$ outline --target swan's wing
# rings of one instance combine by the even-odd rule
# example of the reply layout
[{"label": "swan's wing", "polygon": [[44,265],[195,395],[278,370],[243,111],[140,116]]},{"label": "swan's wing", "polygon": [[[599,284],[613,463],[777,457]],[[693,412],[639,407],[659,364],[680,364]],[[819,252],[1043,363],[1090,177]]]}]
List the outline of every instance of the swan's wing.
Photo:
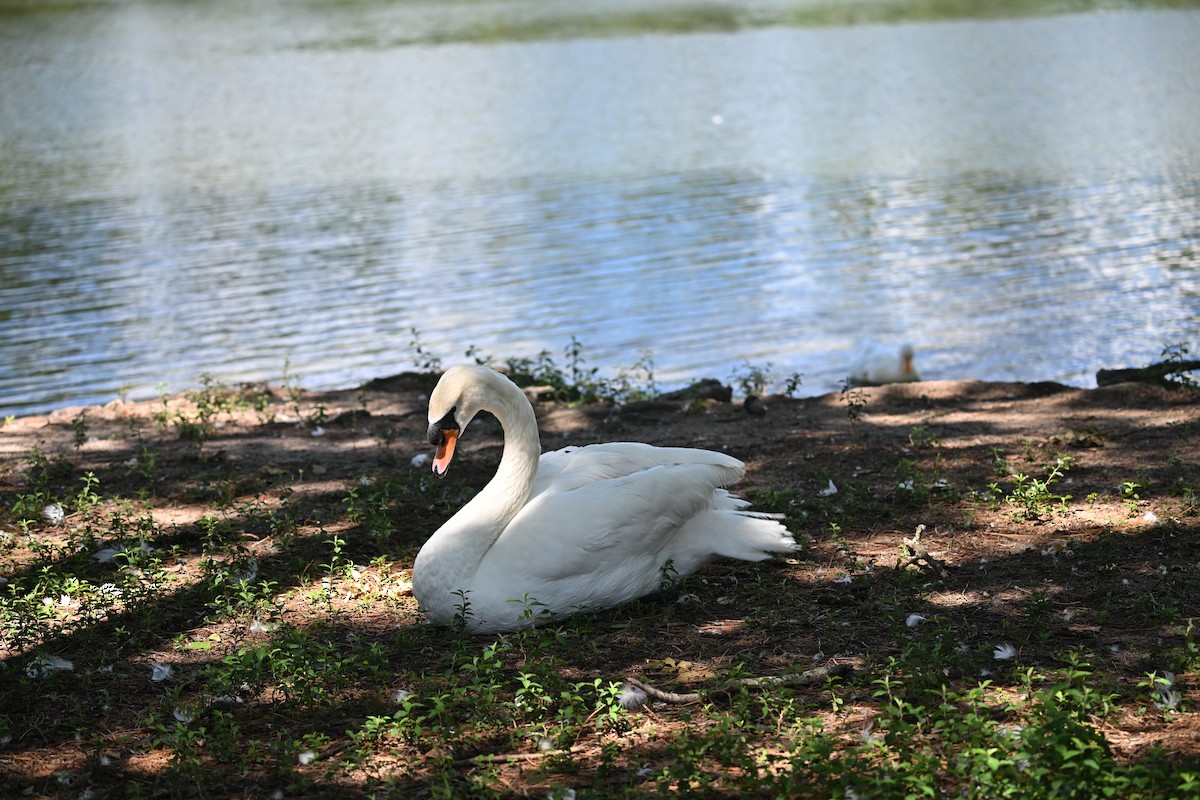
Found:
[{"label": "swan's wing", "polygon": [[713,451],[690,448],[657,447],[641,443],[618,442],[566,448],[542,454],[531,490],[531,499],[546,491],[557,492],[568,492],[596,483],[638,474],[655,467],[677,466],[687,464],[707,465],[717,467],[722,471],[719,486],[729,485],[740,479],[743,473],[743,464],[733,457]]},{"label": "swan's wing", "polygon": [[652,562],[651,570],[660,568],[665,546],[680,529],[703,512],[714,507],[734,510],[746,504],[718,488],[740,477],[741,469],[719,464],[689,463],[659,465],[618,477],[591,481],[565,490],[561,484],[532,497],[496,541],[489,556],[506,559],[514,573],[519,575],[525,560],[536,560],[541,581],[555,581],[577,576],[595,575],[601,579],[614,573],[638,572],[632,562]]},{"label": "swan's wing", "polygon": [[796,547],[793,538],[777,520],[743,511],[747,503],[722,488],[742,477],[742,463],[724,454],[708,451],[621,443],[550,453],[536,491],[494,542],[487,554],[486,580],[477,579],[477,595],[510,599],[515,593],[559,615],[585,608],[605,608],[660,589],[670,566],[678,576],[688,575],[716,555],[753,560],[765,558],[772,552],[789,552]]}]

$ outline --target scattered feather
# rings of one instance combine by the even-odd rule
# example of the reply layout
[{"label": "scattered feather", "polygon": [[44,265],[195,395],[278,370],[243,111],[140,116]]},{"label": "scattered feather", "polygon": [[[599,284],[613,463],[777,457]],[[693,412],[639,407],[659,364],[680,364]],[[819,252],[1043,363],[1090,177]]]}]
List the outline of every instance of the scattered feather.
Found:
[{"label": "scattered feather", "polygon": [[1147,523],[1152,524],[1156,523],[1158,519],[1157,515],[1152,511],[1147,511],[1143,516],[1143,520]]},{"label": "scattered feather", "polygon": [[833,583],[838,584],[851,584],[853,581],[852,577],[848,575],[845,575],[834,579]]},{"label": "scattered feather", "polygon": [[298,754],[298,762],[302,765],[307,765],[311,763],[316,759],[317,755],[313,750],[305,750]]},{"label": "scattered feather", "polygon": [[818,492],[818,496],[823,497],[831,496],[837,493],[838,489],[832,480],[830,479],[826,487]]},{"label": "scattered feather", "polygon": [[152,671],[151,680],[154,682],[161,682],[172,677],[174,673],[172,665],[164,663],[156,663],[152,665]]},{"label": "scattered feather", "polygon": [[65,513],[62,505],[58,503],[47,504],[43,509],[41,513],[44,520],[53,525],[58,525],[65,519]]},{"label": "scattered feather", "polygon": [[94,553],[92,557],[100,563],[108,563],[112,561],[114,557],[124,551],[123,545],[117,545],[104,548]]},{"label": "scattered feather", "polygon": [[1175,675],[1170,671],[1165,671],[1155,679],[1155,695],[1154,705],[1161,710],[1176,710],[1181,702],[1181,696],[1175,687]]},{"label": "scattered feather", "polygon": [[907,615],[906,622],[907,627],[915,627],[926,620],[926,616],[915,613]]},{"label": "scattered feather", "polygon": [[263,622],[260,619],[256,618],[249,624],[248,629],[250,633],[269,633],[274,630],[274,626]]},{"label": "scattered feather", "polygon": [[230,570],[230,576],[240,583],[251,583],[258,577],[258,564],[257,560],[254,556],[250,556],[244,561],[240,567]]},{"label": "scattered feather", "polygon": [[633,710],[642,707],[647,702],[647,696],[645,692],[638,688],[627,683],[623,683],[618,693],[617,698],[618,703],[624,710]]},{"label": "scattered feather", "polygon": [[423,467],[430,463],[431,459],[430,455],[427,453],[421,453],[411,458],[410,465],[415,468]]},{"label": "scattered feather", "polygon": [[320,426],[315,426],[310,432],[310,437],[319,437],[325,435],[326,432],[324,428]]},{"label": "scattered feather", "polygon": [[393,696],[393,702],[398,703],[402,703],[408,700],[414,696],[414,692],[406,689],[398,689]]},{"label": "scattered feather", "polygon": [[176,720],[184,724],[190,724],[193,720],[193,716],[185,712],[181,708],[177,707],[173,711],[173,715]]},{"label": "scattered feather", "polygon": [[[124,543],[119,542],[102,549],[96,552],[92,557],[100,563],[109,563],[118,555],[126,551],[126,547]],[[138,551],[144,553],[152,552],[153,548],[143,539],[139,539]]]},{"label": "scattered feather", "polygon": [[74,664],[70,661],[57,656],[42,654],[38,654],[31,659],[25,670],[27,676],[31,678],[45,678],[57,672],[74,671]]},{"label": "scattered feather", "polygon": [[690,593],[679,596],[676,601],[677,604],[684,605],[692,603],[698,603],[701,599],[695,594]]},{"label": "scattered feather", "polygon": [[997,646],[996,646],[993,652],[993,658],[996,660],[1010,660],[1014,658],[1016,654],[1016,648],[1012,645],[1007,643],[1003,643]]}]

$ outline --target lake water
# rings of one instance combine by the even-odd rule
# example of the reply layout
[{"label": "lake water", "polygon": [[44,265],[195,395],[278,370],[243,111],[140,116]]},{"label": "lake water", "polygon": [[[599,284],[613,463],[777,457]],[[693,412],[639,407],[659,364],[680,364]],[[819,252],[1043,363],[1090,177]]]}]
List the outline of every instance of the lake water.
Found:
[{"label": "lake water", "polygon": [[665,3],[646,13],[633,2],[215,2],[203,3],[84,2],[60,6],[0,1],[0,416],[179,390],[208,375],[222,381],[298,379],[305,388],[347,387],[414,366],[413,328],[423,349],[450,364],[472,347],[498,358],[562,352],[575,336],[589,365],[614,372],[650,355],[663,387],[706,375],[727,380],[745,363],[804,374],[803,394],[838,388],[855,338],[913,342],[924,377],[1041,380],[1092,386],[1097,368],[1144,365],[1167,345],[1200,343],[1200,10],[1125,10],[993,19],[892,20],[887,3]]}]

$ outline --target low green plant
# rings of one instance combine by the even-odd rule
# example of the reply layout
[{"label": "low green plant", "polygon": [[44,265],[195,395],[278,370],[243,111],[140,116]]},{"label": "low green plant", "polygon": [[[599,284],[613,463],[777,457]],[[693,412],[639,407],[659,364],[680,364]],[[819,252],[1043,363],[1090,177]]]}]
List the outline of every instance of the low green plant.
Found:
[{"label": "low green plant", "polygon": [[910,429],[909,438],[909,442],[913,447],[923,449],[940,447],[941,441],[940,437],[925,425],[915,425]]},{"label": "low green plant", "polygon": [[771,361],[759,366],[745,360],[730,376],[731,381],[738,391],[739,396],[764,396],[774,385],[781,385],[781,393],[789,397],[794,397],[802,384],[802,373],[796,372],[781,376],[775,373]]},{"label": "low green plant", "polygon": [[442,367],[442,359],[427,349],[422,342],[420,334],[416,327],[410,327],[410,337],[409,348],[413,355],[413,362],[418,370],[426,372],[440,372]]},{"label": "low green plant", "polygon": [[867,404],[867,396],[863,389],[855,385],[847,379],[842,381],[841,396],[842,400],[846,405],[847,416],[850,421],[852,428],[857,424]]},{"label": "low green plant", "polygon": [[601,402],[619,404],[648,399],[657,394],[653,358],[645,351],[631,369],[619,369],[614,377],[604,377],[598,367],[586,366],[583,344],[573,335],[564,350],[565,365],[560,365],[547,349],[532,358],[512,357],[503,363],[511,379],[519,385],[545,387],[550,390],[550,398],[560,402],[584,404]]},{"label": "low green plant", "polygon": [[86,409],[81,411],[72,418],[73,438],[74,447],[78,451],[87,440],[89,427],[88,415]]},{"label": "low green plant", "polygon": [[1054,464],[1047,466],[1044,477],[1035,477],[1020,473],[1012,475],[1009,481],[1010,486],[1007,490],[998,483],[993,482],[988,486],[994,496],[1013,509],[1012,514],[1014,521],[1042,519],[1055,513],[1066,515],[1072,495],[1054,493],[1051,489],[1070,469],[1075,460],[1072,456],[1059,455]]},{"label": "low green plant", "polygon": [[1171,374],[1171,378],[1164,378],[1167,382],[1191,389],[1200,389],[1200,381],[1192,374],[1196,371],[1195,362],[1188,359],[1189,349],[1184,343],[1165,344],[1160,352],[1160,357],[1163,362],[1176,368]]}]

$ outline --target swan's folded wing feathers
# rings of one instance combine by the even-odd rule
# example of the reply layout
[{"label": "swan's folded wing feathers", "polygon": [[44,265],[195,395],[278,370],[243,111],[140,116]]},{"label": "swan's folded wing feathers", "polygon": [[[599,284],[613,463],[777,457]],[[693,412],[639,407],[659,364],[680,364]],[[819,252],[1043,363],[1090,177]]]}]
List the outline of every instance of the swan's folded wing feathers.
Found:
[{"label": "swan's folded wing feathers", "polygon": [[692,448],[657,447],[641,443],[618,442],[592,445],[583,448],[571,447],[542,454],[537,475],[531,490],[531,496],[536,496],[544,491],[565,492],[589,486],[596,483],[638,474],[653,468],[687,465],[707,465],[721,468],[721,476],[713,487],[730,485],[742,477],[744,465],[737,459],[722,453]]},{"label": "swan's folded wing feathers", "polygon": [[[657,560],[673,534],[694,517],[711,507],[736,508],[745,502],[717,488],[729,478],[728,466],[709,464],[684,464],[656,467],[622,477],[590,483],[568,491],[550,491],[536,497],[517,515],[497,540],[492,555],[512,558],[516,570],[524,548],[531,546],[530,533],[534,533],[540,563],[554,563],[554,579],[594,572],[599,554],[606,561],[630,558]],[[547,535],[547,531],[556,529],[559,535]]]}]

